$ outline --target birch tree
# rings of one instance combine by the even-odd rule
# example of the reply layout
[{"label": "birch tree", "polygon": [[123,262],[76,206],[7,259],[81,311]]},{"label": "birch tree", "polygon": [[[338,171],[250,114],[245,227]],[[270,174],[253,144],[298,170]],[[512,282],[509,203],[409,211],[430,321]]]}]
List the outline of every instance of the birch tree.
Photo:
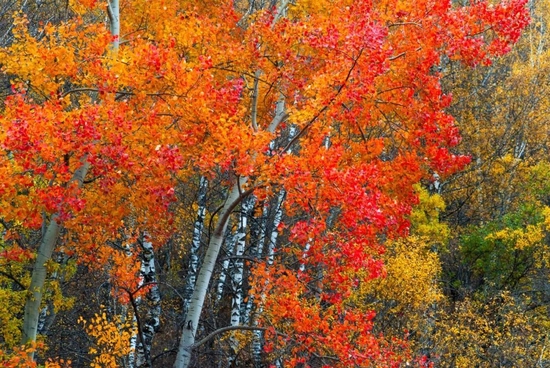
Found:
[{"label": "birch tree", "polygon": [[[71,5],[75,18],[57,25],[44,25],[43,37],[29,34],[25,19],[17,18],[13,44],[1,50],[3,71],[12,77],[15,94],[6,99],[0,123],[2,219],[21,234],[39,230],[45,217],[43,242],[46,252],[37,254],[35,271],[41,268],[63,226],[63,250],[90,268],[106,269],[118,290],[139,290],[137,254],[125,257],[112,240],[147,230],[159,244],[174,231],[175,186],[201,176],[220,183],[223,203],[207,203],[208,208],[216,208],[184,320],[174,367],[187,367],[193,363],[193,350],[232,330],[261,331],[265,334],[264,361],[283,365],[386,366],[404,364],[408,356],[406,340],[388,342],[373,333],[374,313],[348,301],[352,290],[383,275],[384,241],[408,235],[409,215],[418,198],[413,186],[438,174],[443,180],[470,161],[454,151],[461,138],[452,118],[446,111],[452,99],[443,93],[438,65],[446,58],[476,66],[506,52],[515,43],[528,20],[523,1],[477,2],[458,7],[448,2],[407,2],[402,0],[329,2],[253,2],[246,5],[223,0],[214,2],[167,0],[161,3],[138,0],[124,1],[125,17],[115,15],[116,3],[75,0]],[[230,220],[252,194],[261,201],[278,202],[274,224],[265,230],[270,236],[265,257],[246,269],[257,312],[252,325],[232,325],[209,331],[203,314],[207,297],[214,294],[213,279]],[[104,14],[108,4],[112,30],[107,30],[96,14]],[[115,294],[121,304],[130,302],[123,292]],[[291,125],[297,133],[284,143]],[[35,248],[26,243],[21,247],[35,255]],[[86,167],[80,181],[70,178]],[[124,39],[115,30],[118,18]],[[206,357],[197,356],[200,367]]]}]

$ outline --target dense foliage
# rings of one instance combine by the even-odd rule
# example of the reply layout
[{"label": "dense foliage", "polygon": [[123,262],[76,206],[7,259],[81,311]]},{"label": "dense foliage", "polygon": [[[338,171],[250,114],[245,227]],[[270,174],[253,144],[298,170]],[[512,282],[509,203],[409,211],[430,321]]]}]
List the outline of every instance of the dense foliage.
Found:
[{"label": "dense foliage", "polygon": [[97,367],[397,367],[401,366],[468,367],[542,367],[549,364],[550,164],[548,160],[548,1],[317,0],[241,1],[55,0],[48,2],[13,1],[0,6],[0,60],[3,102],[0,117],[0,359],[5,367]]}]

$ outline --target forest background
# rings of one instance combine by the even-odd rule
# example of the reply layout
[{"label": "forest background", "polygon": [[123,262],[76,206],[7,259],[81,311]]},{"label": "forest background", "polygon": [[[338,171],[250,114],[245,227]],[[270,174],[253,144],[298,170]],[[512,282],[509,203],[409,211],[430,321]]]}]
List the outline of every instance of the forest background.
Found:
[{"label": "forest background", "polygon": [[549,367],[550,302],[549,257],[550,204],[548,40],[550,1],[345,1],[239,1],[118,0],[12,1],[0,3],[0,54],[2,106],[0,118],[0,359],[5,367],[265,367],[374,367],[423,366],[446,367]]}]

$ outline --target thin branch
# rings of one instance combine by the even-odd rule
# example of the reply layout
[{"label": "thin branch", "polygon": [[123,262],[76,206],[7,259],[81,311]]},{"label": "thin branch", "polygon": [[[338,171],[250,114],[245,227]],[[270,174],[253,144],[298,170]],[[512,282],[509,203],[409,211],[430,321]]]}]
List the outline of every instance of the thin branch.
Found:
[{"label": "thin branch", "polygon": [[491,27],[486,28],[476,33],[466,35],[468,36],[466,37],[475,37],[481,34],[483,34],[493,29],[492,25]]},{"label": "thin branch", "polygon": [[[232,202],[225,213],[224,213],[222,218],[220,219],[218,227],[214,230],[214,234],[221,236],[222,236],[224,226],[223,226],[226,222],[234,209],[244,198],[253,192],[256,188],[257,187],[252,187],[247,190],[241,194],[239,196],[233,203]],[[240,184],[238,181],[237,183],[238,184],[240,189]]]},{"label": "thin branch", "polygon": [[288,151],[288,150],[308,129],[332,104],[336,99],[347,84],[350,78],[352,73],[356,66],[363,52],[363,49],[361,49],[358,55],[354,60],[352,65],[348,72],[348,73],[344,81],[339,87],[336,93],[326,105],[321,109],[319,111],[304,127],[286,146],[281,152],[280,154]]},{"label": "thin branch", "polygon": [[359,121],[355,120],[357,121],[355,121],[360,133],[362,139],[366,144],[367,142],[367,140],[365,135],[360,125]]},{"label": "thin branch", "polygon": [[253,326],[227,326],[218,329],[214,331],[208,335],[204,338],[192,345],[190,349],[194,349],[204,344],[214,338],[215,336],[225,332],[234,330],[257,331],[266,331],[267,329],[268,328]]},{"label": "thin branch", "polygon": [[258,93],[258,90],[259,80],[258,80],[260,73],[259,69],[255,74],[253,89],[252,98],[251,115],[252,125],[254,132],[258,132],[257,115]]},{"label": "thin branch", "polygon": [[26,290],[28,288],[24,285],[12,275],[8,273],[1,270],[0,269],[0,274],[3,275],[11,280],[17,284],[22,290]]},{"label": "thin branch", "polygon": [[374,102],[377,104],[386,104],[398,106],[403,107],[408,107],[403,104],[397,103],[398,102],[389,101],[385,101],[380,99],[376,99]]},{"label": "thin branch", "polygon": [[241,255],[243,256],[228,256],[218,260],[221,262],[222,261],[229,260],[233,260],[237,259],[250,261],[253,262],[260,262],[260,260],[256,257],[247,256]]},{"label": "thin branch", "polygon": [[83,181],[83,184],[89,184],[94,182],[100,178],[104,177],[101,175],[94,177],[90,179],[86,180]]},{"label": "thin branch", "polygon": [[154,285],[161,285],[168,286],[182,301],[186,299],[178,292],[176,288],[170,284],[165,282],[155,281],[156,282],[152,282],[144,283],[131,292],[130,291],[125,289],[125,291],[131,295],[132,297],[143,288]]},{"label": "thin branch", "polygon": [[392,27],[401,26],[412,25],[416,26],[420,28],[422,28],[422,25],[418,23],[414,22],[400,22],[398,23],[393,23],[388,25],[388,28]]},{"label": "thin branch", "polygon": [[78,88],[74,89],[67,91],[61,95],[62,98],[66,97],[68,95],[73,93],[86,92],[98,92],[100,91],[96,88]]},{"label": "thin branch", "polygon": [[[10,226],[6,223],[4,219],[0,219],[0,223],[5,229],[6,230],[10,230],[11,228],[11,226]],[[13,237],[13,240],[20,246],[18,247],[24,248],[23,243],[19,237]]]},{"label": "thin branch", "polygon": [[[90,88],[84,87],[82,88],[78,88],[72,89],[63,93],[60,97],[65,97],[70,94],[74,93],[87,92],[93,92],[97,93],[102,92],[96,88]],[[158,92],[156,93],[147,93],[144,95],[151,97],[161,97],[165,96],[176,97],[183,97],[185,96],[169,93]],[[103,91],[106,93],[112,93],[116,94],[118,98],[125,96],[133,96],[137,93],[130,91]]]},{"label": "thin branch", "polygon": [[[218,64],[220,65],[215,65],[211,67],[211,69],[225,71],[232,73],[237,74],[240,76],[245,76],[253,78],[257,77],[253,74],[248,73],[229,68],[228,66],[224,66],[223,64]],[[261,82],[268,86],[269,86],[269,90],[273,89],[274,87],[274,83],[272,83],[267,80],[265,80],[261,78],[257,78],[259,82]]]},{"label": "thin branch", "polygon": [[391,61],[395,60],[406,55],[406,52],[403,52],[399,54],[394,56],[389,57],[388,59]]},{"label": "thin branch", "polygon": [[164,355],[177,353],[177,349],[169,349],[171,350],[166,350],[160,353],[153,357],[152,356],[151,363],[152,363],[157,359],[163,357]]},{"label": "thin branch", "polygon": [[138,328],[139,343],[143,346],[145,345],[145,340],[141,323],[140,316],[139,318],[138,306],[135,299],[134,298],[134,293],[130,292],[131,291],[123,287],[120,288],[123,290],[129,295],[131,304],[134,311],[134,316],[136,319],[137,328]]},{"label": "thin branch", "polygon": [[400,86],[395,87],[380,91],[377,91],[376,95],[381,95],[381,94],[390,92],[395,90],[408,89],[413,89],[411,88],[413,87],[409,86],[402,85]]},{"label": "thin branch", "polygon": [[319,355],[315,353],[312,353],[312,356],[316,358],[316,359],[325,360],[340,361],[340,359],[336,357],[330,356]]},{"label": "thin branch", "polygon": [[249,16],[253,13],[255,4],[255,1],[253,0],[249,2],[249,6],[247,10],[243,15],[239,21],[238,20],[237,25],[243,29],[246,29],[245,23]]}]

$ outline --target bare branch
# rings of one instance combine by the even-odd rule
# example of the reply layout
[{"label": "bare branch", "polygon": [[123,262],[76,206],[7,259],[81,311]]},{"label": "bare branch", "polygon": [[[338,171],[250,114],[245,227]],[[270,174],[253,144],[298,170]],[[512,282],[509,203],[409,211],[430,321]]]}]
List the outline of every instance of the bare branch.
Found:
[{"label": "bare branch", "polygon": [[253,89],[252,98],[251,117],[253,130],[256,132],[258,131],[257,116],[258,93],[259,76],[261,72],[258,70],[255,74]]},{"label": "bare branch", "polygon": [[264,331],[268,328],[253,326],[225,326],[227,327],[220,328],[214,331],[208,335],[204,338],[194,344],[190,349],[194,349],[200,346],[209,341],[217,335],[218,335],[225,332],[234,330],[257,331]]},{"label": "bare branch", "polygon": [[288,150],[307,130],[332,104],[336,99],[346,85],[350,78],[352,73],[356,66],[362,54],[363,50],[362,48],[358,55],[354,60],[352,65],[348,72],[348,73],[343,83],[339,86],[337,91],[335,95],[331,99],[304,127],[287,145],[281,152],[282,153],[287,152]]}]

